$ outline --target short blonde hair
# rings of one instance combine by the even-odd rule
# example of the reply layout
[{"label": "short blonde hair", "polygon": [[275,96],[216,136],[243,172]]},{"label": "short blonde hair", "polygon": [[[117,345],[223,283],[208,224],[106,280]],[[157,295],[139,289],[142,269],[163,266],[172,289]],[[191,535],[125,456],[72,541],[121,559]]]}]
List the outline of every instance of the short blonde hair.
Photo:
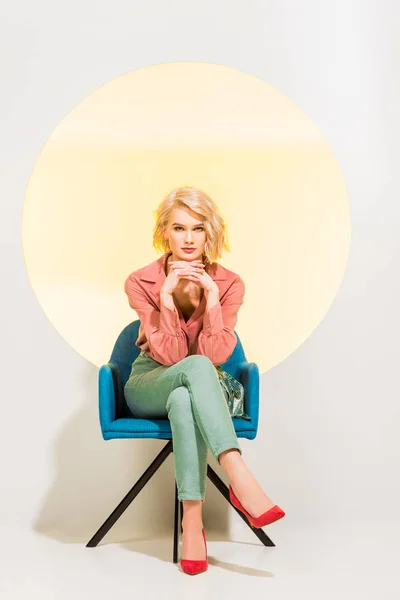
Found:
[{"label": "short blonde hair", "polygon": [[182,186],[171,191],[166,195],[154,212],[155,214],[156,222],[153,233],[153,248],[164,253],[170,251],[169,242],[164,237],[164,229],[167,225],[172,209],[185,207],[197,213],[203,220],[206,233],[206,240],[204,250],[207,262],[212,263],[222,256],[223,249],[230,252],[226,226],[225,222],[221,215],[217,206],[208,194],[199,189],[189,186]]}]

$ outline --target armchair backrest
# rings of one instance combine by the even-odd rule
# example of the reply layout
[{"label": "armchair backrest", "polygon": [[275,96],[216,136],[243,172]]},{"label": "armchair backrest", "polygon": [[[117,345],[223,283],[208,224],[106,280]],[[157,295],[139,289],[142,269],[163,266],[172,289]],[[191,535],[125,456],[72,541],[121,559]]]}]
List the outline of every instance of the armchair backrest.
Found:
[{"label": "armchair backrest", "polygon": [[[132,366],[132,364],[139,354],[140,350],[135,344],[137,340],[139,331],[140,320],[135,320],[126,326],[119,335],[115,343],[109,362],[117,366],[114,385],[116,390],[117,402],[116,410],[119,417],[130,417],[131,413],[128,407],[123,393],[123,389],[129,377]],[[221,368],[237,379],[238,376],[238,364],[247,360],[238,334],[234,331],[237,341],[234,351],[226,363],[221,364]]]}]

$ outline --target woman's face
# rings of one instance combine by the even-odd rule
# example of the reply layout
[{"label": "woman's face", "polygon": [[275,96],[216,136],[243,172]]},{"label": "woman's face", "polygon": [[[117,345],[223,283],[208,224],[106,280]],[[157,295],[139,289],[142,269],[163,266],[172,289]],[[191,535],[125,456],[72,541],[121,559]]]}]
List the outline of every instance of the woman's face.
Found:
[{"label": "woman's face", "polygon": [[[202,259],[206,238],[206,232],[201,217],[193,211],[183,208],[174,208],[171,212],[168,225],[164,231],[164,235],[168,239],[172,254],[171,260],[181,260],[192,261],[198,259]],[[192,252],[185,252],[183,248],[193,248]]]}]

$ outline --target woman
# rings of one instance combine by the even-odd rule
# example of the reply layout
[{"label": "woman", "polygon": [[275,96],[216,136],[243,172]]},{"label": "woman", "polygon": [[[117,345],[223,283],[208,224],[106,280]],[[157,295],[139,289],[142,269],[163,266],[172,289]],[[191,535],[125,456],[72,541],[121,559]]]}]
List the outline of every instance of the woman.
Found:
[{"label": "woman", "polygon": [[244,513],[255,527],[261,527],[282,517],[285,513],[267,497],[243,461],[241,449],[215,367],[228,360],[235,348],[236,338],[234,331],[238,311],[243,301],[245,286],[240,276],[215,262],[228,247],[224,222],[211,198],[200,190],[186,186],[174,190],[165,197],[156,211],[156,224],[153,234],[153,246],[164,251],[163,257],[130,274],[125,283],[125,289],[131,306],[137,313],[141,324],[136,345],[142,350],[134,363],[124,390],[126,401],[133,415],[140,418],[169,418],[173,437],[174,465],[179,497],[183,504],[183,554],[180,563],[183,570],[190,574],[202,572],[208,568],[206,539],[202,519],[202,504],[204,500],[207,471],[207,451],[208,447],[229,478],[231,502]]}]

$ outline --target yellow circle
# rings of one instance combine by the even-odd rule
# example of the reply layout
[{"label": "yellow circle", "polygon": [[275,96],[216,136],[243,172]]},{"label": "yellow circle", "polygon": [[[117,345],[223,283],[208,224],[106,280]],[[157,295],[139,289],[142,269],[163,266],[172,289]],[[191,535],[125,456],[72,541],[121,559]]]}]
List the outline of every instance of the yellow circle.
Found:
[{"label": "yellow circle", "polygon": [[107,362],[118,334],[130,322],[138,318],[129,305],[123,286],[128,274],[161,256],[152,249],[153,212],[168,190],[183,185],[197,186],[212,196],[226,219],[231,251],[218,262],[241,275],[247,289],[236,327],[249,362],[257,362],[261,374],[282,361],[303,343],[322,320],[333,301],[343,277],[349,254],[351,222],[345,183],[333,153],[312,120],[285,95],[261,79],[234,68],[209,63],[177,62],[161,64],[131,71],[101,86],[75,107],[59,123],[44,146],[35,165],[26,191],[22,225],[23,252],[30,282],[43,311],[62,337],[81,355],[97,366]]}]

